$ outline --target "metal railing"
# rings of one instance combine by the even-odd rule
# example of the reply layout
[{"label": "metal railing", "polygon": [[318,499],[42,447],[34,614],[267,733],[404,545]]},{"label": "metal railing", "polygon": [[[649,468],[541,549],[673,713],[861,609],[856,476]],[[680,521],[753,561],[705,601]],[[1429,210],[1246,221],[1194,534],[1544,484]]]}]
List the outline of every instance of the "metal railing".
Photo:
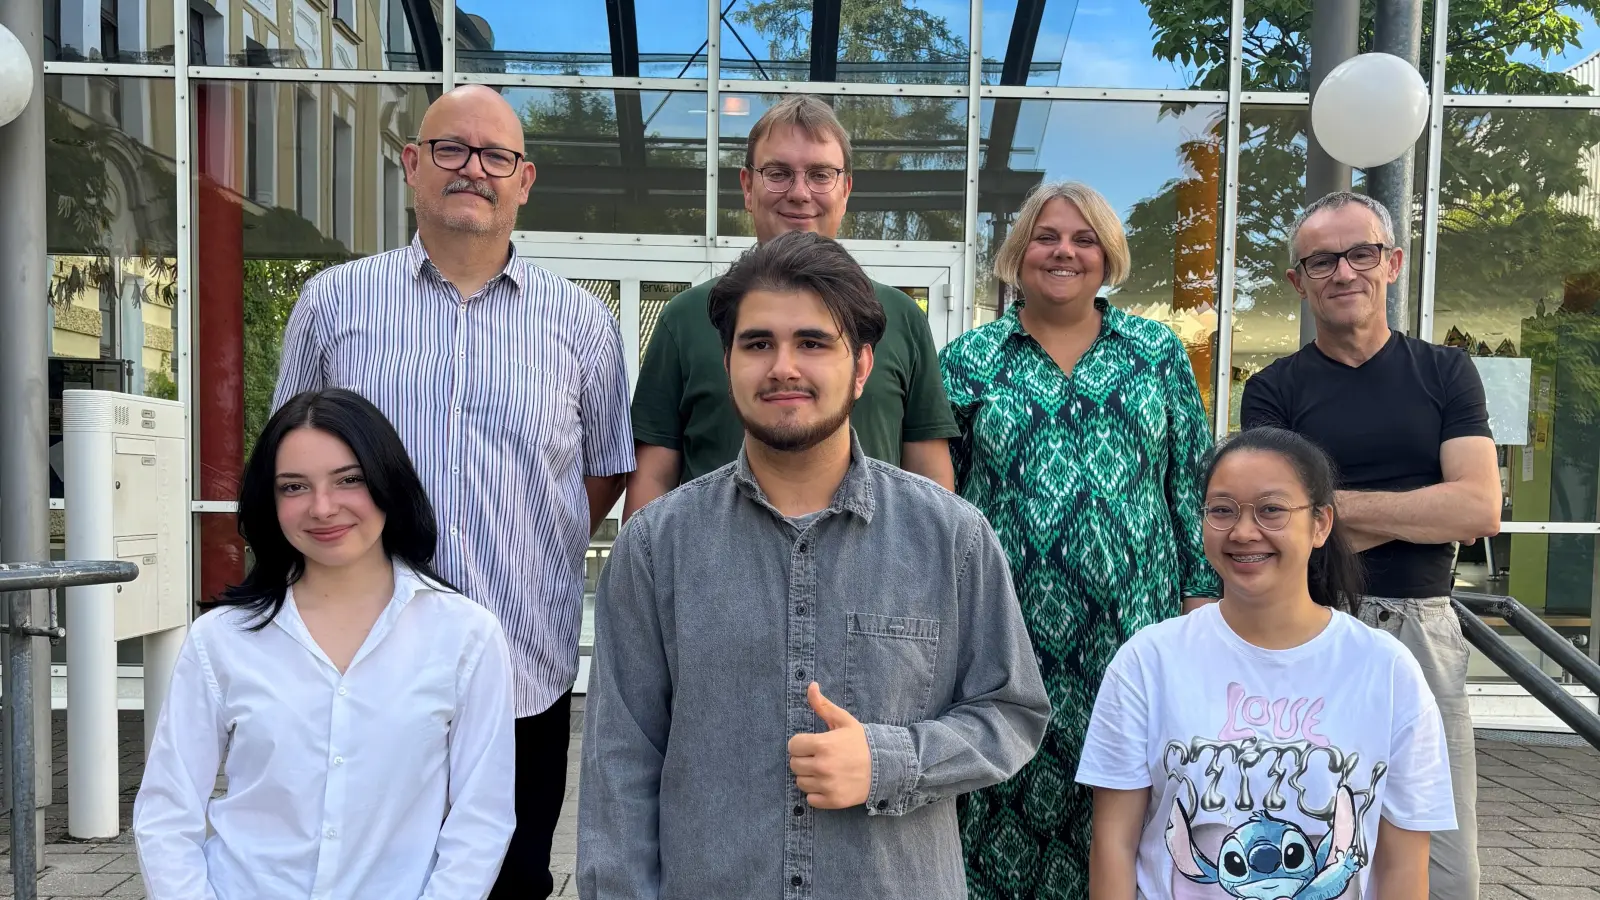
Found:
[{"label": "metal railing", "polygon": [[[37,892],[35,757],[36,750],[33,723],[33,640],[11,640],[3,668],[3,700],[10,708],[10,752],[4,766],[11,797],[11,863],[15,897],[19,900],[35,900]],[[139,569],[134,563],[119,561],[69,561],[59,562],[0,564],[0,594],[6,595],[6,618],[0,633],[59,641],[66,633],[58,624],[54,594],[50,598],[48,625],[32,625],[30,592],[78,586],[128,582],[138,577]]]},{"label": "metal railing", "polygon": [[1600,750],[1600,715],[1577,700],[1559,683],[1532,663],[1479,617],[1501,618],[1584,686],[1600,696],[1600,666],[1516,599],[1509,597],[1458,591],[1451,596],[1463,633],[1469,642],[1593,747]]}]

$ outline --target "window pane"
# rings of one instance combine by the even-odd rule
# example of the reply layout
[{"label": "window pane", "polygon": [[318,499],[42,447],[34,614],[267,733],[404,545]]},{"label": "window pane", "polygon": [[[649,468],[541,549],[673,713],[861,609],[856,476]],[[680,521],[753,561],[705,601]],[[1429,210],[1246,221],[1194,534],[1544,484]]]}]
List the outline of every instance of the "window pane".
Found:
[{"label": "window pane", "polygon": [[[1519,521],[1600,522],[1600,458],[1594,451],[1600,443],[1600,150],[1600,111],[1530,109],[1493,111],[1447,108],[1443,156],[1438,274],[1433,340],[1467,348],[1482,372],[1508,487],[1508,518]],[[1593,560],[1593,538],[1517,536],[1502,564],[1515,564],[1519,547],[1569,546],[1585,560]]]},{"label": "window pane", "polygon": [[544,4],[531,16],[527,0],[465,0],[458,9],[457,71],[487,73],[705,78],[707,71],[706,38],[707,4],[698,0],[633,0],[634,22],[616,22],[619,28],[632,26],[632,54],[625,39],[614,49],[609,11],[621,5],[600,0],[577,0]]},{"label": "window pane", "polygon": [[1594,3],[1559,4],[1530,0],[1508,3],[1451,5],[1447,73],[1449,89],[1454,92],[1508,94],[1593,94],[1600,86],[1600,27],[1596,23]]},{"label": "window pane", "polygon": [[[845,239],[963,241],[964,235],[966,144],[966,100],[936,98],[832,97],[838,119],[850,137],[853,148],[853,185],[838,237]],[[754,232],[744,201],[738,173],[745,163],[747,140],[751,127],[782,95],[724,94],[720,121],[719,235],[753,236]]]},{"label": "window pane", "polygon": [[[172,81],[165,79],[46,75],[45,87],[47,250],[49,254],[49,383],[51,444],[59,444],[61,390],[87,387],[176,400],[176,192]],[[51,497],[63,496],[58,470],[52,469]]]},{"label": "window pane", "polygon": [[1016,0],[984,3],[983,28],[984,83],[994,84],[1178,89],[1196,87],[1214,68],[1221,71],[1205,87],[1225,90],[1228,44],[1228,3],[1213,4],[1219,13],[1213,17],[1198,15],[1197,5],[1152,4],[1141,0],[1093,0],[1075,3],[1046,2],[1037,29],[1030,32],[1026,18],[1019,27]]},{"label": "window pane", "polygon": [[987,321],[1020,298],[1015,289],[1001,285],[993,276],[994,262],[1029,191],[1043,181],[1080,180],[1102,193],[1123,220],[1129,243],[1131,274],[1122,287],[1107,294],[1118,308],[1165,322],[1185,340],[1205,400],[1210,406],[1217,313],[1217,256],[1224,106],[1198,105],[1179,110],[1148,103],[1027,100],[986,100],[983,107],[982,166],[979,175],[978,269],[977,303],[980,320]]},{"label": "window pane", "polygon": [[[1300,349],[1301,299],[1284,274],[1290,265],[1288,243],[1293,223],[1306,203],[1306,138],[1310,114],[1305,107],[1244,106],[1242,116],[1233,347],[1232,351],[1230,428],[1239,428],[1239,406],[1245,381],[1273,361]],[[1411,209],[1411,239],[1406,248],[1413,265],[1409,266],[1405,329],[1415,334],[1422,273],[1415,263],[1420,258],[1427,135],[1412,148],[1416,162]],[[1355,171],[1353,190],[1367,192],[1364,173]]]},{"label": "window pane", "polygon": [[721,35],[721,70],[723,79],[889,83],[964,84],[969,80],[969,47],[970,15],[967,3],[944,0],[840,0],[835,45],[818,49],[827,54],[813,66],[813,38],[819,34],[811,0],[734,0],[725,6]]},{"label": "window pane", "polygon": [[705,93],[512,88],[503,93],[523,119],[529,157],[539,171],[529,201],[518,217],[519,230],[703,235],[705,231]]},{"label": "window pane", "polygon": [[44,61],[88,61],[129,64],[170,64],[174,61],[172,5],[128,0],[40,0],[43,8],[42,48]]},{"label": "window pane", "polygon": [[[399,0],[341,0],[332,4],[302,0],[243,0],[231,6],[193,0],[190,17],[191,64],[363,70],[442,70],[438,0],[432,4],[409,4]],[[457,36],[460,47],[473,46],[474,36],[464,19]],[[148,6],[165,20],[170,20],[170,8],[154,2]],[[419,6],[426,11],[423,19],[413,22],[407,12]],[[171,44],[169,24],[166,44]]]},{"label": "window pane", "polygon": [[[233,500],[242,463],[267,419],[276,382],[283,328],[306,280],[328,266],[355,257],[406,246],[412,233],[410,197],[404,184],[401,151],[428,104],[427,92],[419,86],[195,81],[196,334],[195,413],[199,438],[198,500]],[[286,136],[313,131],[333,138],[298,146]]]}]

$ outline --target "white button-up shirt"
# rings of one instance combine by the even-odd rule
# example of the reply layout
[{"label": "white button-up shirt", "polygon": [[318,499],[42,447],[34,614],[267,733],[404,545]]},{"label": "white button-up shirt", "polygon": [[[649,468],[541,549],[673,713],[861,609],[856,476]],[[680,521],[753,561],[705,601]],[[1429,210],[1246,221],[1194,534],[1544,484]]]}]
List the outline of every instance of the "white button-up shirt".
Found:
[{"label": "white button-up shirt", "polygon": [[[134,832],[140,865],[151,900],[323,900],[482,900],[494,883],[515,824],[512,677],[505,636],[493,613],[464,597],[427,586],[409,568],[396,564],[395,593],[343,676],[313,640],[290,594],[274,621],[258,632],[244,630],[255,618],[238,607],[222,607],[195,620],[179,656],[134,809]],[[225,755],[226,794],[213,798],[218,768]]]}]

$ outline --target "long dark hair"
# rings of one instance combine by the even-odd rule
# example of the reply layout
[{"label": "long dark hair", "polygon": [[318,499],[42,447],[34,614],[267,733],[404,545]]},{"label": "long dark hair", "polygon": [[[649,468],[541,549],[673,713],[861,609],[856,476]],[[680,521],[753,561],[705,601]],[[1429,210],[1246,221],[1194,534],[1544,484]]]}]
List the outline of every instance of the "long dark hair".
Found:
[{"label": "long dark hair", "polygon": [[431,568],[438,538],[434,510],[398,434],[383,413],[359,394],[341,389],[302,392],[283,405],[268,421],[244,470],[238,497],[237,526],[255,558],[242,583],[225,589],[213,603],[246,607],[256,616],[250,630],[265,628],[282,609],[288,589],[304,575],[305,558],[286,538],[278,521],[276,497],[276,463],[279,447],[288,434],[300,428],[314,428],[338,438],[349,447],[361,467],[365,483],[376,507],[386,515],[381,544],[389,558],[404,563],[425,579],[445,589],[456,590]]},{"label": "long dark hair", "polygon": [[[1204,484],[1207,491],[1218,464],[1232,453],[1248,451],[1274,453],[1289,463],[1314,506],[1334,508],[1338,481],[1334,463],[1320,447],[1297,433],[1274,427],[1257,427],[1239,433],[1218,446],[1212,452],[1205,473]],[[1346,538],[1335,508],[1333,525],[1322,547],[1313,549],[1309,559],[1308,584],[1310,595],[1317,604],[1348,612],[1354,611],[1364,590],[1365,582],[1363,566]]]}]

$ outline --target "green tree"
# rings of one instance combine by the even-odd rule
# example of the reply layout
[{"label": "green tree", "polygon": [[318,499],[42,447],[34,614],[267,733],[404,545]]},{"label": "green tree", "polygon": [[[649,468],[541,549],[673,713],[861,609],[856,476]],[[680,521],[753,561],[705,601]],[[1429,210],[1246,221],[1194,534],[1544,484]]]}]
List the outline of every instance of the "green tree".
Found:
[{"label": "green tree", "polygon": [[[945,18],[907,4],[906,0],[851,0],[841,5],[839,32],[839,61],[848,64],[902,64],[897,66],[883,65],[872,78],[858,80],[945,83],[965,83],[968,42],[953,30]],[[812,18],[812,0],[748,0],[729,14],[734,23],[751,26],[767,45],[771,60],[782,63],[809,62]],[[725,46],[725,56],[733,51]]]},{"label": "green tree", "polygon": [[244,457],[248,458],[271,413],[271,405],[279,370],[284,330],[304,285],[312,276],[340,260],[336,258],[317,259],[248,259],[244,260],[243,335],[245,418],[244,425]]},{"label": "green tree", "polygon": [[[1581,163],[1586,151],[1600,143],[1600,115],[1542,110],[1473,111],[1453,107],[1446,117],[1440,192],[1449,202],[1441,218],[1440,292],[1495,293],[1508,277],[1526,278],[1528,271],[1571,271],[1574,260],[1600,259],[1600,236],[1592,220],[1561,209],[1559,200],[1588,186]],[[1600,12],[1600,0],[1558,4],[1543,0],[1453,1],[1447,35],[1447,90],[1470,93],[1583,94],[1590,90],[1570,76],[1514,59],[1528,49],[1546,56],[1577,46],[1581,25],[1568,11]],[[1281,285],[1289,224],[1303,201],[1308,115],[1297,109],[1246,108],[1241,129],[1238,269],[1242,297],[1274,304],[1293,299]],[[1308,90],[1311,0],[1248,4],[1243,41],[1242,81],[1244,90]],[[1193,68],[1196,89],[1226,89],[1229,3],[1223,0],[1146,0],[1155,33],[1155,55]],[[1172,244],[1165,217],[1178,183],[1172,181],[1130,215],[1130,241],[1135,257],[1169,258]],[[1374,1],[1364,2],[1360,47],[1372,46]],[[1159,267],[1142,269],[1136,289],[1151,290],[1161,285]],[[1423,48],[1432,46],[1432,2],[1425,4]],[[1418,177],[1416,207],[1421,208],[1423,179]]]}]

